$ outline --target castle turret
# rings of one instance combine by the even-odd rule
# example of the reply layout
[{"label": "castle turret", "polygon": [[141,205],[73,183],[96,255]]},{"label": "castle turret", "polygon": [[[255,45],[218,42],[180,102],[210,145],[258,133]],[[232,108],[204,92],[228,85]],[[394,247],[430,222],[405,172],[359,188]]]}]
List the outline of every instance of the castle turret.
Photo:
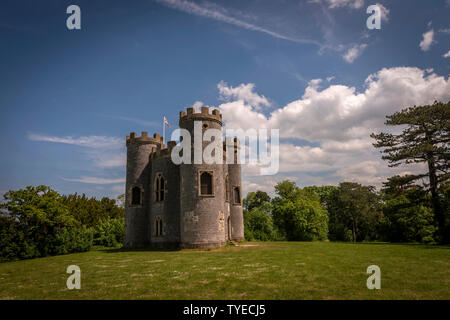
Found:
[{"label": "castle turret", "polygon": [[[193,108],[188,108],[186,113],[180,111],[180,118],[179,122],[180,128],[185,129],[190,132],[192,139],[191,160],[191,164],[180,164],[180,173],[180,245],[184,247],[196,248],[221,246],[226,243],[224,201],[225,203],[224,180],[224,175],[223,164],[218,163],[208,164],[204,163],[204,159],[195,159],[194,153],[194,144],[202,145],[202,150],[212,142],[209,141],[195,141],[195,131],[201,134],[201,140],[206,129],[216,129],[220,131],[220,140],[222,133],[222,117],[219,111],[215,109],[211,114],[208,107],[202,107],[200,113],[195,113]],[[220,149],[222,145],[222,141],[220,141]]]},{"label": "castle turret", "polygon": [[154,134],[153,138],[149,137],[147,132],[143,132],[140,138],[133,131],[126,139],[127,152],[126,183],[125,220],[125,232],[124,247],[136,247],[148,245],[149,240],[147,234],[148,234],[149,198],[150,198],[149,181],[151,172],[149,160],[150,154],[163,147],[162,138],[159,134]]},{"label": "castle turret", "polygon": [[229,185],[230,193],[230,209],[231,231],[231,240],[244,240],[244,228],[243,217],[242,196],[241,165],[242,164],[238,163],[239,157],[240,147],[238,138],[234,138],[234,145],[232,150],[234,151],[234,164],[228,164]]}]

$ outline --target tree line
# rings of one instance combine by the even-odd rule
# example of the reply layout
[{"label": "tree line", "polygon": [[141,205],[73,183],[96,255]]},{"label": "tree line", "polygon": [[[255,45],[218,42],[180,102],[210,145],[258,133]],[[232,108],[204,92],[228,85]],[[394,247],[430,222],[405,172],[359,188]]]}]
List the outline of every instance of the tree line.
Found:
[{"label": "tree line", "polygon": [[424,163],[426,168],[421,172],[392,176],[383,183],[383,187],[378,191],[372,186],[366,186],[353,182],[343,182],[336,186],[315,186],[300,188],[290,181],[283,181],[275,186],[275,196],[272,200],[267,193],[260,191],[249,193],[244,200],[244,218],[246,239],[271,240],[321,240],[328,239],[334,241],[381,241],[435,243],[450,243],[450,174],[449,170],[450,150],[450,103],[436,102],[430,105],[410,107],[388,116],[385,124],[401,133],[384,132],[370,134],[374,141],[373,145],[381,151],[383,159],[392,167]]},{"label": "tree line", "polygon": [[105,197],[100,200],[89,198],[82,194],[61,195],[56,191],[47,186],[29,186],[24,189],[7,192],[4,196],[4,201],[0,205],[0,261],[41,257],[49,255],[65,254],[75,252],[89,251],[93,245],[106,246],[117,246],[123,242],[124,228],[124,208],[114,200]]}]

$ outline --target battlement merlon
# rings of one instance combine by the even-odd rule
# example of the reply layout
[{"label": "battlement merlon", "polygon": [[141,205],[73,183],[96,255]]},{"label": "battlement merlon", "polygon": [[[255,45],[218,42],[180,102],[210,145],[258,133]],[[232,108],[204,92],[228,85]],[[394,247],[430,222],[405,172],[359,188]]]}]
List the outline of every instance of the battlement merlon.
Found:
[{"label": "battlement merlon", "polygon": [[143,131],[140,137],[137,136],[135,132],[131,132],[130,135],[126,135],[126,144],[127,146],[131,144],[154,144],[159,148],[157,149],[164,148],[163,139],[163,137],[159,135],[161,134],[155,133],[152,138],[148,136],[148,132]]},{"label": "battlement merlon", "polygon": [[194,112],[194,108],[190,107],[191,108],[187,108],[187,112],[183,111],[180,111],[179,125],[181,126],[182,122],[189,120],[194,120],[203,121],[201,120],[209,121],[213,121],[218,122],[222,127],[222,115],[218,109],[214,109],[211,114],[210,112],[209,114],[209,107],[201,107],[201,112],[197,113]]},{"label": "battlement merlon", "polygon": [[177,144],[176,141],[169,141],[166,148],[159,149],[159,148],[154,152],[150,154],[150,160],[154,160],[158,159],[171,157],[171,154],[172,150],[176,145]]}]

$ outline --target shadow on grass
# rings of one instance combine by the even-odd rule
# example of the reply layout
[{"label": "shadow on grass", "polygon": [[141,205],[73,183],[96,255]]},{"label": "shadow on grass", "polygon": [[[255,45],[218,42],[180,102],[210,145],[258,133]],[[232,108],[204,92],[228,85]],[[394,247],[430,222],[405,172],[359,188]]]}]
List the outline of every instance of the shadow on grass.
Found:
[{"label": "shadow on grass", "polygon": [[378,242],[355,242],[357,243],[351,242],[335,242],[338,243],[346,244],[353,245],[351,244],[370,245],[380,245],[399,246],[403,246],[420,247],[426,249],[450,249],[450,245],[448,244],[441,244],[443,245],[437,244],[433,244],[413,243],[406,243]]},{"label": "shadow on grass", "polygon": [[157,251],[165,252],[176,251],[181,251],[181,247],[163,247],[165,248],[157,247],[149,247],[131,248],[127,248],[121,247],[119,248],[99,248],[98,251],[109,253],[131,252],[141,252],[146,251],[150,252]]}]

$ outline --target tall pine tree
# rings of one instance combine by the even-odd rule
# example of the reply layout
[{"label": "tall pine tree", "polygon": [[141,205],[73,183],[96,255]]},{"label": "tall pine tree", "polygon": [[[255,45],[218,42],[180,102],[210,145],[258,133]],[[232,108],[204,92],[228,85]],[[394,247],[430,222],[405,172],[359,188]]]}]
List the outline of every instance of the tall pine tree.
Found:
[{"label": "tall pine tree", "polygon": [[[440,188],[449,183],[450,179],[449,167],[450,151],[450,101],[446,103],[436,102],[432,105],[416,106],[404,109],[387,117],[386,125],[391,126],[406,126],[400,134],[383,133],[377,134],[372,133],[370,136],[376,140],[375,147],[380,148],[383,154],[382,159],[389,161],[389,166],[394,167],[401,164],[422,163],[427,163],[427,168],[426,172],[413,175],[409,175],[402,180],[406,183],[410,183],[424,178],[428,178],[428,182],[425,186],[427,191],[431,193],[432,204],[436,223],[439,227],[441,240],[445,229],[445,215],[447,214],[441,204],[439,193]],[[402,179],[397,179],[396,183],[401,183]]]}]

